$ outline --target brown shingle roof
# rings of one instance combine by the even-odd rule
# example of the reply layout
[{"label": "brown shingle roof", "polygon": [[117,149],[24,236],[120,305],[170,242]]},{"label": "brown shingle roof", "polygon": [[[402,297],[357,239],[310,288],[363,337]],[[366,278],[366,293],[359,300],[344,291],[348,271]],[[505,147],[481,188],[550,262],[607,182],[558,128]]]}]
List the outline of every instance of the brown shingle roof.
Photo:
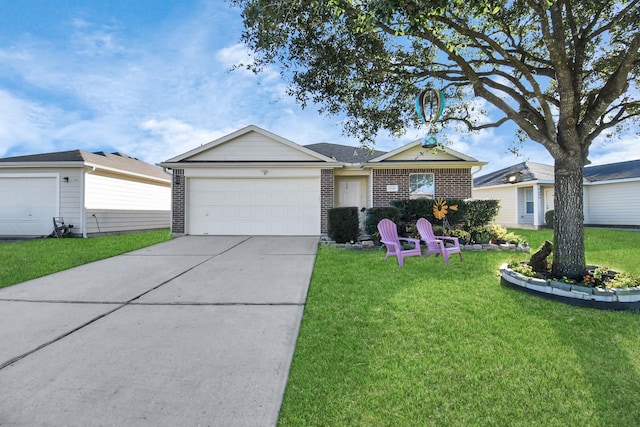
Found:
[{"label": "brown shingle roof", "polygon": [[68,151],[36,154],[1,158],[0,163],[29,163],[33,164],[42,163],[43,166],[53,166],[57,163],[78,163],[78,166],[87,164],[113,170],[119,172],[140,175],[163,180],[169,181],[170,177],[162,168],[139,160],[121,153],[111,153],[101,152],[91,153],[81,150],[73,150]]}]

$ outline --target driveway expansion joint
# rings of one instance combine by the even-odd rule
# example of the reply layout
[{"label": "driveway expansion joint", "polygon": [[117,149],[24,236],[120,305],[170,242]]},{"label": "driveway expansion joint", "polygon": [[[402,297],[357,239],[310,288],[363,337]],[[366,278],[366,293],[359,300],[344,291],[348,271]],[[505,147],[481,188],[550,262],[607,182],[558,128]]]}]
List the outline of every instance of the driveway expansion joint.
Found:
[{"label": "driveway expansion joint", "polygon": [[[132,303],[147,294],[159,288],[216,257],[229,251],[252,238],[250,236],[225,250],[208,257],[202,261],[179,273],[129,300],[125,302],[106,302],[103,304],[114,304],[118,306],[113,309],[101,314],[74,328],[20,355],[14,357],[4,362],[0,363],[0,371],[24,358],[41,350],[49,346],[109,315]],[[34,303],[56,303],[91,304],[101,304],[100,302],[90,301],[69,301],[55,300],[1,299],[3,301],[27,302]]]}]

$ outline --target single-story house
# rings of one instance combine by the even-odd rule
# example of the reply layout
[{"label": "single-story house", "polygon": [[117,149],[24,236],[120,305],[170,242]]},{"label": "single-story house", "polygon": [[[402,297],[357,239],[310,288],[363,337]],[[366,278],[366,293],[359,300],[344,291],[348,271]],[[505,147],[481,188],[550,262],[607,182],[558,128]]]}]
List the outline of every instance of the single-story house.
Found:
[{"label": "single-story house", "polygon": [[160,164],[173,172],[173,197],[172,230],[173,234],[210,235],[319,235],[327,232],[327,211],[334,207],[354,206],[360,208],[389,205],[390,201],[414,197],[471,198],[472,177],[471,169],[487,164],[450,149],[426,149],[421,147],[421,141],[413,142],[390,152],[374,151],[341,145],[323,143],[303,146],[252,125],[179,155]]},{"label": "single-story house", "polygon": [[71,226],[71,234],[84,237],[100,233],[114,233],[140,230],[169,228],[171,207],[171,176],[159,167],[119,153],[91,153],[80,150],[0,158],[0,236],[10,237],[45,236],[53,232],[53,217],[62,217],[66,225]]},{"label": "single-story house", "polygon": [[[474,179],[473,197],[480,199],[497,199],[501,201],[501,207],[496,222],[506,227],[539,228],[545,225],[545,212],[554,209],[554,166],[526,161],[479,177]],[[622,162],[595,166],[584,167],[584,225],[632,227],[640,226],[640,159]]]}]

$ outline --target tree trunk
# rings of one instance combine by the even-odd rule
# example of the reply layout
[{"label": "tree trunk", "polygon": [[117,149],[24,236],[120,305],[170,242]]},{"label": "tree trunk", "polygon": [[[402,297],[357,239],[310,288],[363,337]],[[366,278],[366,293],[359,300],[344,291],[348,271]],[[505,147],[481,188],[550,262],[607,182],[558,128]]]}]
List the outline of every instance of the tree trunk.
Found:
[{"label": "tree trunk", "polygon": [[554,206],[555,212],[554,239],[552,274],[556,277],[565,277],[573,279],[581,279],[586,273],[586,268],[584,242],[583,188],[583,166],[579,159],[571,158],[562,160],[555,159],[555,195]]}]

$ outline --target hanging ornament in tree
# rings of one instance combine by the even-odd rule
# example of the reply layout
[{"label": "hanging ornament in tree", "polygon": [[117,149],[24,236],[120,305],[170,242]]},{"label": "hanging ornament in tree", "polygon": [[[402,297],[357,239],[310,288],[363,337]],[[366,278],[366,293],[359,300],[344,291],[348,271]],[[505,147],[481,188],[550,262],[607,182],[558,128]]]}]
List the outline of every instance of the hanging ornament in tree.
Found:
[{"label": "hanging ornament in tree", "polygon": [[419,118],[424,123],[435,123],[441,116],[443,112],[445,104],[445,100],[443,92],[440,90],[431,88],[427,88],[420,92],[420,93],[416,99],[415,104],[415,108]]},{"label": "hanging ornament in tree", "polygon": [[[430,88],[425,88],[417,97],[415,103],[415,108],[419,118],[422,123],[433,124],[440,118],[444,110],[445,100],[443,92],[441,90]],[[424,148],[434,148],[437,144],[436,138],[432,136],[425,136],[421,145]]]}]

